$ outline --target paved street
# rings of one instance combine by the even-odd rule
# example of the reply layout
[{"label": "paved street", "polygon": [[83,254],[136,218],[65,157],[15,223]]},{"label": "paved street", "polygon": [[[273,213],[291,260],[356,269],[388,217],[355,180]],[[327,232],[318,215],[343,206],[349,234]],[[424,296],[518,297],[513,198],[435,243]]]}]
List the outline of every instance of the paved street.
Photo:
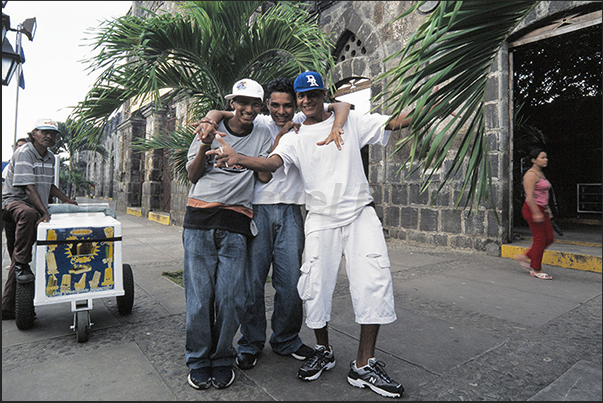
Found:
[{"label": "paved street", "polygon": [[[391,377],[405,385],[403,400],[415,401],[478,400],[505,401],[548,400],[602,400],[602,274],[550,266],[544,268],[555,280],[545,281],[532,278],[511,260],[475,253],[411,246],[392,240],[389,245],[398,319],[395,323],[381,327],[377,347],[377,359],[384,361]],[[123,262],[132,265],[135,283],[134,311],[125,317],[118,313],[115,298],[95,299],[91,315],[93,324],[88,342],[78,343],[70,326],[73,320],[69,302],[36,307],[37,317],[31,330],[19,331],[12,320],[2,322],[2,400],[80,400],[153,400],[162,401],[225,400],[232,401],[251,400],[332,401],[389,400],[368,390],[351,387],[346,380],[350,361],[355,357],[360,328],[354,322],[345,273],[341,273],[335,293],[330,335],[337,362],[336,367],[313,382],[304,382],[295,376],[300,363],[293,358],[277,356],[267,346],[254,369],[246,371],[236,370],[236,380],[228,389],[196,391],[187,385],[188,371],[184,363],[185,306],[183,289],[160,274],[165,271],[181,270],[183,253],[180,227],[168,226],[123,213],[117,213],[123,232]],[[314,345],[313,333],[304,325],[301,336],[306,344]],[[6,279],[8,261],[3,234],[2,280]],[[269,308],[273,291],[269,282],[266,286]]]}]

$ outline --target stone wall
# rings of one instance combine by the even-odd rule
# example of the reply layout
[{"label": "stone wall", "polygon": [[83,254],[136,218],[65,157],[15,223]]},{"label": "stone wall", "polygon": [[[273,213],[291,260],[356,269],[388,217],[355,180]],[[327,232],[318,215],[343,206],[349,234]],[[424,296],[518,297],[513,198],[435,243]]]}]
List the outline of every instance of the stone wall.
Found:
[{"label": "stone wall", "polygon": [[[422,180],[418,172],[406,177],[409,171],[402,169],[408,153],[407,149],[396,153],[396,142],[410,133],[405,129],[393,133],[387,147],[369,146],[369,181],[377,207],[377,211],[388,237],[421,244],[496,252],[503,239],[504,218],[502,214],[505,202],[503,188],[509,184],[501,173],[507,171],[509,150],[498,145],[508,144],[507,105],[508,96],[503,89],[507,87],[508,74],[504,68],[504,57],[499,57],[488,87],[487,114],[487,136],[491,149],[494,195],[491,202],[495,209],[480,206],[469,211],[455,208],[455,202],[461,194],[463,171],[436,195],[443,173],[435,173],[433,184],[424,191],[420,192]],[[337,64],[332,76],[333,83],[338,83],[356,77],[371,79],[371,98],[383,90],[383,84],[375,80],[380,74],[395,66],[396,59],[384,65],[385,58],[399,51],[425,18],[424,14],[416,12],[401,20],[391,23],[410,6],[412,2],[394,2],[386,1],[366,2],[342,1],[323,11],[320,17],[320,23],[324,31],[332,34],[334,43],[338,43],[351,33],[363,46],[366,53],[358,52],[352,57],[348,56]],[[496,222],[496,213],[501,219],[501,226]],[[451,152],[446,167],[455,155]],[[389,112],[377,109],[381,114]]]},{"label": "stone wall", "polygon": [[[444,173],[435,172],[433,184],[421,193],[421,176],[416,172],[406,177],[407,171],[400,172],[408,150],[395,153],[396,142],[409,134],[406,130],[393,132],[387,147],[371,146],[369,150],[369,179],[378,214],[382,221],[386,236],[412,243],[432,245],[438,247],[484,251],[493,255],[500,254],[500,245],[511,240],[512,137],[510,128],[509,53],[505,45],[500,52],[491,71],[486,91],[485,106],[486,134],[492,171],[492,195],[486,204],[463,210],[455,207],[458,199],[463,206],[467,196],[461,185],[465,174],[463,169],[435,195]],[[334,2],[321,2],[319,21],[325,34],[329,32],[340,56],[330,79],[336,84],[352,78],[367,78],[371,80],[371,97],[377,94],[384,88],[376,79],[380,74],[393,67],[396,60],[384,63],[387,57],[402,49],[403,45],[427,16],[418,12],[394,22],[413,2],[399,1],[338,1]],[[114,180],[113,186],[97,186],[105,197],[112,187],[118,211],[125,211],[127,207],[142,207],[145,213],[160,208],[158,198],[162,191],[159,178],[164,168],[159,152],[148,152],[143,156],[131,149],[130,143],[133,137],[147,136],[166,123],[166,111],[145,110],[131,118],[126,108],[123,119],[109,143],[113,144],[114,167],[105,169],[105,177]],[[539,22],[553,15],[566,14],[571,10],[592,2],[561,1],[543,2],[518,26],[517,31],[534,29]],[[172,225],[182,225],[189,186],[171,181],[170,217]],[[136,1],[132,11],[141,16],[142,7],[173,12],[175,2]],[[189,124],[187,102],[172,104],[175,125]],[[445,164],[447,168],[455,155],[453,150]],[[346,51],[346,44],[354,45]],[[380,114],[389,112],[377,109]]]}]

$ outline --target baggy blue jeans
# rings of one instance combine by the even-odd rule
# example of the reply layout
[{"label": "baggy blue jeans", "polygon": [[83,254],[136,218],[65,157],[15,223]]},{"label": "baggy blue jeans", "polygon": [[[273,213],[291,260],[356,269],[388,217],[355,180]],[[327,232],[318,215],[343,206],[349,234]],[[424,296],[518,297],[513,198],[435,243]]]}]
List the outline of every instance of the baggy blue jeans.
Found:
[{"label": "baggy blue jeans", "polygon": [[245,235],[218,229],[200,230],[184,228],[182,233],[184,251],[183,280],[186,304],[186,328],[185,361],[189,369],[223,366],[232,366],[236,357],[236,350],[233,345],[234,337],[238,329],[243,312],[245,294],[244,274],[246,267],[247,239]]},{"label": "baggy blue jeans", "polygon": [[286,355],[296,351],[302,344],[299,334],[303,320],[303,305],[297,290],[304,245],[304,233],[301,206],[290,204],[269,204],[265,205],[254,205],[254,219],[259,233],[249,241],[248,255],[249,267],[246,276],[247,301],[241,325],[241,337],[238,341],[238,353],[257,354],[263,350],[265,344],[267,327],[265,297],[265,285],[272,264],[272,285],[276,292],[274,298],[274,309],[271,318],[272,334],[269,341],[272,348],[276,353]]}]

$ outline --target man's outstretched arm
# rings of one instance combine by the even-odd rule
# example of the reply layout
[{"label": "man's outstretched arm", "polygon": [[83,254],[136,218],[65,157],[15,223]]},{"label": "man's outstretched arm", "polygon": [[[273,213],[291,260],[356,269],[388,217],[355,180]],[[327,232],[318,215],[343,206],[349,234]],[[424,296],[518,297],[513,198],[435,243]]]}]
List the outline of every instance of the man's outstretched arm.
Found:
[{"label": "man's outstretched arm", "polygon": [[[408,117],[409,113],[404,111],[402,111],[396,116],[386,125],[385,130],[396,130],[408,127],[411,123],[412,119]],[[432,93],[437,92],[439,87],[435,86],[432,91]],[[434,108],[431,106],[430,110]]]},{"label": "man's outstretched arm", "polygon": [[386,125],[385,129],[388,130],[396,130],[404,128],[409,126],[411,120],[408,116],[408,112],[403,111],[395,117]]},{"label": "man's outstretched arm", "polygon": [[335,114],[331,133],[329,135],[326,139],[317,143],[317,145],[327,145],[334,141],[339,151],[341,148],[344,143],[342,136],[344,133],[343,127],[349,115],[351,108],[351,104],[346,102],[336,102],[328,105],[327,111],[332,112]]},{"label": "man's outstretched arm", "polygon": [[283,161],[279,155],[273,155],[268,158],[256,157],[252,157],[237,153],[228,143],[219,136],[216,136],[216,140],[221,144],[221,147],[217,149],[207,151],[205,155],[214,155],[214,165],[217,167],[227,167],[237,165],[239,165],[257,172],[273,172],[283,165]]}]

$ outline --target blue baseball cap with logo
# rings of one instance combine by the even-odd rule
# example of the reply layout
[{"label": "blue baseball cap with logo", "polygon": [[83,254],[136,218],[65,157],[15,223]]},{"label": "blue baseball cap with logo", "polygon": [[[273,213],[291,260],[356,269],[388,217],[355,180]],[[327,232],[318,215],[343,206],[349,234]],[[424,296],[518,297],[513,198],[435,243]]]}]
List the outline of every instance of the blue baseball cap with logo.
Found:
[{"label": "blue baseball cap with logo", "polygon": [[323,83],[323,80],[320,74],[312,71],[306,71],[297,76],[294,82],[294,92],[305,92],[313,90],[326,90]]}]

